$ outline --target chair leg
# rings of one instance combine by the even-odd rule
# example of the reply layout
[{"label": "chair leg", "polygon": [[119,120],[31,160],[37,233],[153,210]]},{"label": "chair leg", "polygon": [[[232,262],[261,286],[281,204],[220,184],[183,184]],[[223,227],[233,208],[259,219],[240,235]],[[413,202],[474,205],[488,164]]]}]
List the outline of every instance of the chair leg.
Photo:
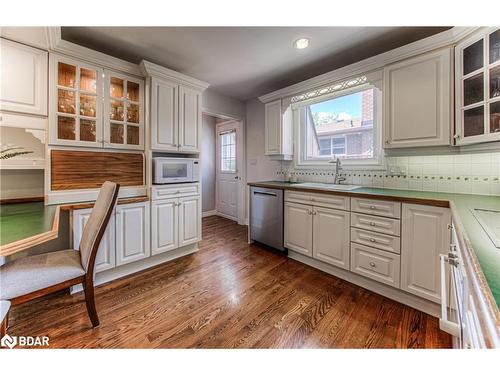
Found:
[{"label": "chair leg", "polygon": [[99,320],[98,315],[96,310],[94,292],[94,287],[93,282],[83,281],[83,285],[85,296],[86,305],[89,317],[93,326],[94,327],[100,326],[99,325]]},{"label": "chair leg", "polygon": [[1,338],[6,335],[8,326],[8,312],[4,319],[1,323],[0,330],[0,338]]}]

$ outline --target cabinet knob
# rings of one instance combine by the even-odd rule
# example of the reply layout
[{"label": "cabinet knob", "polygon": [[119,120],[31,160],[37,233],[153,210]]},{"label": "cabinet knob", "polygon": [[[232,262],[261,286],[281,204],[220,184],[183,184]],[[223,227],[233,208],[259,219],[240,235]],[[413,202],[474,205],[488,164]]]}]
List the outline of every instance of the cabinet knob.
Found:
[{"label": "cabinet knob", "polygon": [[376,264],[374,262],[370,262],[369,265],[372,267],[376,267]]},{"label": "cabinet knob", "polygon": [[371,210],[375,210],[377,208],[374,206],[370,206],[370,207]]},{"label": "cabinet knob", "polygon": [[370,238],[371,243],[372,242],[376,242],[376,240],[374,238]]},{"label": "cabinet knob", "polygon": [[376,223],[374,222],[370,222],[370,226],[376,226]]}]

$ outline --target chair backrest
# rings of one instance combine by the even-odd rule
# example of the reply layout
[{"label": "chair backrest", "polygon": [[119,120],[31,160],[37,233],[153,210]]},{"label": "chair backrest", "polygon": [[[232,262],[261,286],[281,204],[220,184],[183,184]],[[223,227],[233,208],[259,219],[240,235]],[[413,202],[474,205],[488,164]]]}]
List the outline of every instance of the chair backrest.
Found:
[{"label": "chair backrest", "polygon": [[80,244],[80,253],[82,268],[88,273],[93,271],[96,255],[100,242],[105,231],[116,202],[120,185],[109,181],[105,181],[100,190],[96,201],[89,218],[84,228]]}]

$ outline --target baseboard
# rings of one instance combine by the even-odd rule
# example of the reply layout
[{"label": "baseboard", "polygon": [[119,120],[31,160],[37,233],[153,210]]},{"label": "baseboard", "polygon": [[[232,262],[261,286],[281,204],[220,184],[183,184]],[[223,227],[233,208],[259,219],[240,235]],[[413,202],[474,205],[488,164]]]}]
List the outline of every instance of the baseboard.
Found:
[{"label": "baseboard", "polygon": [[310,266],[364,288],[388,298],[396,301],[428,314],[440,318],[440,305],[413,295],[392,287],[372,280],[343,269],[333,266],[312,258],[308,257],[296,252],[289,250],[288,255],[290,258]]},{"label": "baseboard", "polygon": [[202,218],[203,218],[211,216],[216,216],[217,214],[217,210],[212,210],[208,211],[202,212]]},{"label": "baseboard", "polygon": [[[134,262],[122,265],[96,274],[94,278],[94,285],[96,286],[104,284],[109,282],[144,270],[169,261],[191,254],[198,251],[198,243],[193,244],[159,254]],[[71,294],[79,292],[83,290],[82,284],[78,284],[70,288]]]},{"label": "baseboard", "polygon": [[230,220],[235,221],[236,221],[237,223],[238,219],[237,217],[234,217],[218,212],[217,211],[216,215]]}]

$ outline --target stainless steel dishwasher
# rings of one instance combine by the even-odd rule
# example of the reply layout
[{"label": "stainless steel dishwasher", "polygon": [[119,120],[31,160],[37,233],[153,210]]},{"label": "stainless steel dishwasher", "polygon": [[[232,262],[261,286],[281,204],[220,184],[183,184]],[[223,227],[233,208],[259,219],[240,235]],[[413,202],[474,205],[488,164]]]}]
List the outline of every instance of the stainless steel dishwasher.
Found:
[{"label": "stainless steel dishwasher", "polygon": [[278,250],[287,253],[284,247],[283,220],[283,190],[277,189],[255,187],[251,187],[250,192],[250,239]]}]

